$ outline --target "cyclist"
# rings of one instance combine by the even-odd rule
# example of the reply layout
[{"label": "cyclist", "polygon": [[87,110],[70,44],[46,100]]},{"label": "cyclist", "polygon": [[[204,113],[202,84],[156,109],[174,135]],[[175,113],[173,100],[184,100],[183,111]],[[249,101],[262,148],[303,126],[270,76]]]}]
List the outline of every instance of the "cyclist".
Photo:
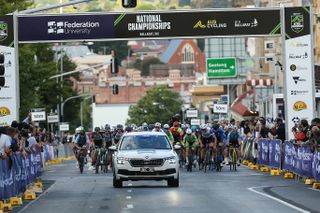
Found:
[{"label": "cyclist", "polygon": [[112,141],[113,137],[110,125],[106,124],[105,127],[105,132],[104,137],[106,145],[106,148],[108,148],[112,145]]},{"label": "cyclist", "polygon": [[103,154],[104,140],[104,136],[99,127],[95,127],[94,132],[92,134],[92,138],[94,146],[93,145],[92,158],[92,166],[96,164],[96,160],[99,149],[100,149]]},{"label": "cyclist", "polygon": [[80,152],[81,149],[84,148],[85,148],[85,153],[87,153],[87,151],[86,151],[90,143],[88,135],[86,134],[83,128],[82,129],[79,134],[76,138],[75,140],[76,156],[77,160],[79,160]]},{"label": "cyclist", "polygon": [[178,153],[180,160],[179,160],[181,167],[184,164],[185,160],[185,152],[182,141],[182,137],[183,131],[180,127],[180,123],[177,121],[176,120],[173,124],[173,127],[170,128],[170,130],[173,136],[173,145],[180,145],[181,147],[181,148],[178,152]]},{"label": "cyclist", "polygon": [[149,131],[148,124],[144,122],[142,125],[142,131]]},{"label": "cyclist", "polygon": [[[240,135],[237,130],[237,127],[233,126],[234,127],[229,127],[232,128],[228,135],[227,140],[227,147],[229,155],[231,154],[233,154],[229,152],[233,149],[230,149],[230,147],[234,147],[237,148],[237,153],[238,159],[237,166],[240,166],[240,154],[239,150],[241,143]],[[227,165],[229,165],[230,162],[227,161]]]},{"label": "cyclist", "polygon": [[181,138],[182,138],[183,131],[180,127],[180,123],[177,121],[176,120],[173,124],[173,127],[170,128],[170,130],[173,136],[174,141],[173,143],[174,145],[179,144],[181,145],[181,140],[182,142]]},{"label": "cyclist", "polygon": [[131,126],[127,126],[125,129],[125,133],[128,133],[133,132],[133,128]]},{"label": "cyclist", "polygon": [[163,130],[161,128],[161,123],[157,122],[156,124],[155,122],[154,129],[153,127],[152,132],[163,132]]},{"label": "cyclist", "polygon": [[212,132],[215,136],[217,140],[216,147],[215,160],[218,165],[219,163],[221,167],[222,166],[221,164],[223,161],[223,150],[225,138],[225,134],[223,129],[222,129],[218,123],[214,123],[212,128],[211,130]]},{"label": "cyclist", "polygon": [[201,128],[201,134],[199,142],[201,148],[200,153],[200,164],[203,163],[207,149],[211,147],[212,149],[211,157],[213,156],[214,146],[215,145],[217,140],[215,136],[212,133],[211,135],[211,131],[210,127],[206,127],[206,125],[203,125]]},{"label": "cyclist", "polygon": [[[187,130],[186,128],[186,133],[184,137],[183,143],[186,149],[186,159],[187,159],[186,163],[188,166],[188,171],[192,171],[192,167],[196,146],[197,148],[197,141],[198,143],[197,137],[193,134],[191,129],[189,127]],[[191,157],[191,162],[189,162],[189,157]],[[191,156],[188,155],[191,154]],[[190,150],[190,154],[189,152]]]},{"label": "cyclist", "polygon": [[164,132],[166,133],[168,137],[170,142],[171,142],[172,145],[173,143],[173,136],[170,130],[170,128],[168,124],[166,124],[162,127],[164,128]]},{"label": "cyclist", "polygon": [[121,138],[124,133],[123,125],[119,124],[118,123],[116,130],[114,134],[114,144],[117,145]]}]

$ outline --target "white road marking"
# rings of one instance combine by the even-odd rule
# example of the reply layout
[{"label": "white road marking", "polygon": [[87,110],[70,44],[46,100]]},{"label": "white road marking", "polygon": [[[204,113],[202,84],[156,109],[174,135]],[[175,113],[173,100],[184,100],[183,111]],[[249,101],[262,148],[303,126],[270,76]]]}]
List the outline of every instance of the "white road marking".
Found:
[{"label": "white road marking", "polygon": [[127,209],[133,209],[134,208],[133,204],[127,204]]},{"label": "white road marking", "polygon": [[128,186],[132,186],[132,183],[128,183]]},{"label": "white road marking", "polygon": [[47,190],[42,193],[37,197],[36,198],[36,199],[28,203],[25,207],[18,211],[18,213],[24,212],[24,211],[32,205],[44,195],[48,193],[52,188],[55,184],[56,186],[56,182],[52,184]]},{"label": "white road marking", "polygon": [[129,200],[133,197],[130,196],[126,196],[126,199]]},{"label": "white road marking", "polygon": [[282,204],[299,212],[306,213],[310,213],[310,212],[293,205],[289,203],[277,198],[262,192],[260,192],[254,189],[260,188],[264,188],[266,186],[263,186],[259,187],[251,187],[247,189],[253,192],[263,196],[271,199]]},{"label": "white road marking", "polygon": [[131,193],[133,191],[131,190],[127,190],[128,193]]}]

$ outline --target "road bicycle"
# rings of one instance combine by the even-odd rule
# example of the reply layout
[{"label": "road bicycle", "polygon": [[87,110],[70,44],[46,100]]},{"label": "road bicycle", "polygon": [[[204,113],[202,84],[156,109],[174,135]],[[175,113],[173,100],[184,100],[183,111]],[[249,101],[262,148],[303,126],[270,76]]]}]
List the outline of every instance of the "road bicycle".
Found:
[{"label": "road bicycle", "polygon": [[222,168],[221,164],[223,160],[223,143],[220,142],[219,144],[218,142],[217,149],[215,160],[216,170],[217,172],[221,172]]},{"label": "road bicycle", "polygon": [[95,149],[97,153],[96,161],[95,164],[95,168],[96,174],[99,173],[99,169],[101,166],[101,172],[107,173],[108,169],[107,162],[107,157],[108,153],[107,150],[102,149],[104,148],[98,147],[96,145]]},{"label": "road bicycle", "polygon": [[212,146],[211,148],[209,144],[206,144],[205,151],[206,149],[204,161],[203,163],[204,171],[205,173],[207,170],[211,170],[212,168]]},{"label": "road bicycle", "polygon": [[78,160],[80,172],[82,175],[83,171],[85,162],[87,154],[87,150],[85,146],[83,148],[82,146],[80,150],[79,151],[79,155]]},{"label": "road bicycle", "polygon": [[230,160],[231,160],[229,164],[230,166],[230,171],[237,171],[237,167],[238,155],[238,148],[234,146],[230,146],[230,150],[229,154],[230,156]]},{"label": "road bicycle", "polygon": [[187,170],[188,172],[192,172],[192,168],[195,164],[194,163],[194,151],[191,147],[189,148],[188,149],[188,161]]}]

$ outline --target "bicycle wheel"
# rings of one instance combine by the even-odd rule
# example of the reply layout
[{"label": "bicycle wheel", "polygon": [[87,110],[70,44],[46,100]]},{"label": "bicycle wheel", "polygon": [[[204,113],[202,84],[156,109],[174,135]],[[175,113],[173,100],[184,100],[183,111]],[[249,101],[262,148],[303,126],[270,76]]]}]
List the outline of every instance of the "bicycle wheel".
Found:
[{"label": "bicycle wheel", "polygon": [[96,159],[95,170],[96,174],[100,173],[99,172],[99,169],[101,157],[99,153]]},{"label": "bicycle wheel", "polygon": [[234,148],[233,155],[233,159],[234,171],[237,171],[237,150],[238,149]]}]

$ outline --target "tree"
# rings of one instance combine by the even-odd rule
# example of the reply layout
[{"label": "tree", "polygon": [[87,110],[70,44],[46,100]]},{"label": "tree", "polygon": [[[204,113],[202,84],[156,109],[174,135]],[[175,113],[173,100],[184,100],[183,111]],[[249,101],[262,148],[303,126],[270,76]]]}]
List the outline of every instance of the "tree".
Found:
[{"label": "tree", "polygon": [[111,50],[115,50],[116,51],[116,55],[118,59],[120,62],[125,59],[128,55],[128,50],[127,41],[107,41],[103,42],[94,42],[94,43],[91,47],[95,53],[111,54]]},{"label": "tree", "polygon": [[150,72],[150,65],[155,64],[163,64],[163,62],[161,62],[158,58],[154,57],[148,57],[144,59],[141,64],[142,68],[142,76],[149,76]]},{"label": "tree", "polygon": [[175,114],[180,112],[183,103],[180,97],[179,93],[178,93],[167,88],[162,86],[160,87],[155,87],[147,91],[146,95],[138,101],[137,105],[130,106],[129,111],[129,117],[127,121],[128,124],[132,124],[132,123],[140,125],[144,122],[151,123],[161,122],[162,124],[169,123],[171,117]]},{"label": "tree", "polygon": [[32,5],[33,3],[32,1],[28,0],[0,0],[0,15],[4,15],[10,13],[11,13],[17,10],[23,10]]}]

